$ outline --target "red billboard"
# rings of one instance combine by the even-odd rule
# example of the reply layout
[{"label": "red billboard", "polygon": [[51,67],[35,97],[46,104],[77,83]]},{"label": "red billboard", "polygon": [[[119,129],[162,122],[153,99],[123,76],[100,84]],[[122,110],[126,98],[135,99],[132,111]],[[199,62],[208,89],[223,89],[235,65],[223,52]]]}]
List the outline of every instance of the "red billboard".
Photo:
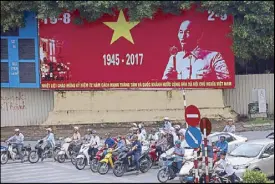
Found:
[{"label": "red billboard", "polygon": [[115,16],[105,15],[95,22],[89,23],[85,21],[82,25],[77,25],[72,22],[78,16],[78,12],[70,13],[64,13],[59,18],[41,20],[39,28],[40,40],[41,84],[42,89],[69,90],[83,90],[109,88],[210,88],[234,88],[235,82],[234,57],[233,53],[231,49],[232,44],[232,40],[228,35],[231,31],[231,26],[233,22],[233,17],[225,15],[221,16],[216,15],[212,12],[198,12],[194,9],[182,12],[179,16],[168,14],[157,13],[153,19],[144,19],[139,22],[129,22],[126,11],[118,11]]}]

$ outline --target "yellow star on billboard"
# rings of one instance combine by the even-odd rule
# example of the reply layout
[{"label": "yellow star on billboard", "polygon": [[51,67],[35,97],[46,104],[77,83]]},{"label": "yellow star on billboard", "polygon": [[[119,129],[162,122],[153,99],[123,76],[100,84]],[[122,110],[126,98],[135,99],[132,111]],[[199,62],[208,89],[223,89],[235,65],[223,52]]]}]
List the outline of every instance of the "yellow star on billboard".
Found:
[{"label": "yellow star on billboard", "polygon": [[121,10],[119,14],[119,16],[117,22],[102,22],[110,28],[114,30],[113,36],[112,37],[111,44],[113,43],[121,37],[123,37],[129,41],[133,44],[134,44],[134,42],[132,36],[130,32],[131,29],[136,26],[139,22],[127,22],[124,15],[123,11]]}]

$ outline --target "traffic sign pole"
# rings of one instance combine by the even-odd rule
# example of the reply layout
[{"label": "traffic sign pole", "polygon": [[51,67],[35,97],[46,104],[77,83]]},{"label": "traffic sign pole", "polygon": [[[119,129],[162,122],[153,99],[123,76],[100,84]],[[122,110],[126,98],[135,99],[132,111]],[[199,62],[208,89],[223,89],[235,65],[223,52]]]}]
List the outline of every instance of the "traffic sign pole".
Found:
[{"label": "traffic sign pole", "polygon": [[208,166],[208,157],[207,150],[208,144],[207,146],[207,141],[206,126],[207,128],[206,123],[206,119],[204,118],[203,117],[202,122],[204,129],[203,128],[204,136],[204,147],[205,155],[204,153],[205,157],[204,155],[205,165],[205,171],[206,175],[205,179],[205,183],[209,183],[209,179]]},{"label": "traffic sign pole", "polygon": [[203,162],[205,166],[205,182],[208,183],[209,183],[209,177],[208,168],[209,170],[208,164],[208,160],[212,160],[208,158],[208,154],[207,153],[208,148],[207,141],[208,143],[207,137],[211,132],[212,127],[211,124],[210,120],[207,118],[202,118],[200,122],[200,129],[203,134],[204,140],[203,142],[204,146],[204,150],[201,151],[204,151]]},{"label": "traffic sign pole", "polygon": [[[186,102],[186,97],[184,88],[183,87],[182,91],[184,103],[184,111],[186,112],[187,103]],[[186,128],[188,128],[188,126],[187,122],[185,122],[186,124]],[[185,119],[185,121],[186,121],[186,120]]]},{"label": "traffic sign pole", "polygon": [[195,183],[199,183],[199,179],[198,166],[198,158],[197,160],[198,154],[197,149],[194,149],[194,163],[195,177]]}]

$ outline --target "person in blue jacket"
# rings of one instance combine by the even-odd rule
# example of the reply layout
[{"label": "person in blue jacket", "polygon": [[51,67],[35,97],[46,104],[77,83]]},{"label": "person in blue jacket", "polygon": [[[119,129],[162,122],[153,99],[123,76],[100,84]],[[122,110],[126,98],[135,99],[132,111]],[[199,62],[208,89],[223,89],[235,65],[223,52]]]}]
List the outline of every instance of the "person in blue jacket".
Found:
[{"label": "person in blue jacket", "polygon": [[136,174],[139,174],[139,158],[141,157],[142,147],[141,143],[138,139],[138,136],[137,135],[133,135],[132,150],[128,153],[128,157],[129,156],[133,155],[134,157],[134,161],[136,168]]},{"label": "person in blue jacket", "polygon": [[222,152],[227,153],[228,151],[228,143],[225,139],[225,136],[220,136],[220,140],[216,143],[216,147],[219,149],[218,156],[219,157],[220,157],[220,153]]},{"label": "person in blue jacket", "polygon": [[115,144],[116,143],[114,139],[112,138],[111,137],[110,133],[106,133],[107,139],[106,137],[105,143],[104,143],[107,148],[113,148]]}]

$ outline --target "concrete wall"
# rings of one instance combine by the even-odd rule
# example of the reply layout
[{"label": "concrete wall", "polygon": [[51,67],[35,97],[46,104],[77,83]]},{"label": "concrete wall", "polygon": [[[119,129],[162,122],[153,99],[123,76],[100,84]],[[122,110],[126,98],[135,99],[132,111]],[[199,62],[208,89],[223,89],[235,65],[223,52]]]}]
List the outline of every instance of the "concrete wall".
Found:
[{"label": "concrete wall", "polygon": [[[168,116],[174,120],[184,120],[184,111],[182,91],[71,91],[69,92],[55,92],[54,97],[54,110],[50,113],[49,117],[45,123],[45,125],[56,124],[83,124],[90,123],[113,122],[125,122],[148,121],[160,121],[164,116]],[[194,104],[200,108],[202,116],[206,116],[210,118],[219,118],[221,117],[225,118],[232,117],[232,115],[229,108],[225,108],[223,100],[223,94],[222,90],[207,89],[209,90],[186,90],[186,94],[187,104]]]},{"label": "concrete wall", "polygon": [[54,91],[42,91],[38,89],[27,89],[5,88],[1,88],[1,127],[12,126],[20,126],[35,125],[39,125],[43,123],[48,117],[49,112],[53,110],[54,103],[53,98]]}]

